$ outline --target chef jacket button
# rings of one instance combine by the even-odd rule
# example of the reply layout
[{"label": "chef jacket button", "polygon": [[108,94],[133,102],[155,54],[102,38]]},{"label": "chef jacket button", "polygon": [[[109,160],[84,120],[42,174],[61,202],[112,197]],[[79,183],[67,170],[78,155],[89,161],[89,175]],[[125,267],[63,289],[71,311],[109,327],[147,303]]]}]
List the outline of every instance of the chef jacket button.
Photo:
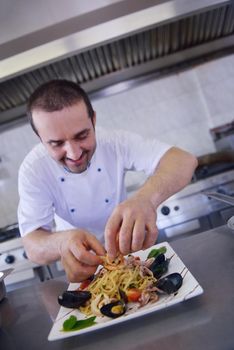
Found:
[{"label": "chef jacket button", "polygon": [[96,169],[99,171],[97,172],[101,172],[101,168]]},{"label": "chef jacket button", "polygon": [[70,210],[72,213],[76,211],[74,210],[76,209],[72,208]]},{"label": "chef jacket button", "polygon": [[66,180],[64,179],[66,178],[62,177],[60,178],[61,182],[64,182]]},{"label": "chef jacket button", "polygon": [[105,202],[108,203],[109,201],[109,199],[105,199]]}]

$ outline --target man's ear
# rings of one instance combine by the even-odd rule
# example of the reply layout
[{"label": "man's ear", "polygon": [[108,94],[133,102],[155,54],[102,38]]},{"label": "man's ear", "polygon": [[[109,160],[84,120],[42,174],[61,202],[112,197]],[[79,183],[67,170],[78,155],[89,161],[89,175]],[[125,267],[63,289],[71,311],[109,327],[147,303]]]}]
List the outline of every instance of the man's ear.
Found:
[{"label": "man's ear", "polygon": [[92,123],[95,129],[96,123],[96,112],[94,111],[92,119]]}]

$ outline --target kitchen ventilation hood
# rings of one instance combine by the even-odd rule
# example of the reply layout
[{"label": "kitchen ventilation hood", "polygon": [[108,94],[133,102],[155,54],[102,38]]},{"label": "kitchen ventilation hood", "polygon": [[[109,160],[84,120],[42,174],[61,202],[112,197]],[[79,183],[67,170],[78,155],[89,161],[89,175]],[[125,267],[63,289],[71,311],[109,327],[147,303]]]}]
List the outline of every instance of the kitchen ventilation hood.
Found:
[{"label": "kitchen ventilation hood", "polygon": [[0,124],[2,128],[12,121],[19,120],[25,115],[25,104],[29,96],[38,85],[51,79],[58,78],[70,79],[79,83],[90,93],[91,97],[98,93],[108,91],[107,87],[117,86],[126,81],[128,85],[136,79],[141,80],[148,76],[155,77],[176,68],[216,56],[232,53],[234,49],[234,2],[217,0],[183,0],[165,1],[147,0],[141,1],[124,0],[114,2],[104,7],[32,33],[18,39],[0,45]]}]

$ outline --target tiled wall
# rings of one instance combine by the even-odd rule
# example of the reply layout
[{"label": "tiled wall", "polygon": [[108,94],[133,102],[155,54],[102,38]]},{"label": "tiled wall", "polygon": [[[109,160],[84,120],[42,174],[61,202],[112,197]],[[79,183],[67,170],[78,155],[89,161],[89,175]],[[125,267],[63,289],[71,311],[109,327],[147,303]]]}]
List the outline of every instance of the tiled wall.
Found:
[{"label": "tiled wall", "polygon": [[0,156],[2,161],[0,163],[0,228],[18,221],[17,220],[17,210],[18,200],[17,179],[17,175],[19,167],[23,159],[32,147],[32,146],[38,142],[36,137],[31,130],[31,127],[28,125],[22,125],[22,126],[9,130],[0,134]]},{"label": "tiled wall", "polygon": [[[234,100],[233,96],[234,86],[234,54],[195,67],[189,70],[157,80],[152,81],[118,94],[93,101],[94,108],[97,113],[97,124],[110,129],[120,128],[134,131],[148,137],[157,137],[162,140],[188,150],[197,156],[216,151],[209,132],[210,128],[230,122],[234,119]],[[0,179],[0,228],[17,221],[16,213],[18,200],[17,187],[17,171],[21,162],[26,154],[38,140],[27,124],[7,131],[0,134]]]}]

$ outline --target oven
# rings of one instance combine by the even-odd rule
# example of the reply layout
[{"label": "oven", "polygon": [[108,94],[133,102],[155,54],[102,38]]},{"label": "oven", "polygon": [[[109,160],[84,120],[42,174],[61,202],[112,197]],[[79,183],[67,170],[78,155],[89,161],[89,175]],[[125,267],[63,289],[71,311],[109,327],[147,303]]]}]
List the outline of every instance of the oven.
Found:
[{"label": "oven", "polygon": [[212,197],[207,196],[207,192],[230,196],[234,198],[234,121],[232,122],[209,130],[217,152],[203,155],[198,158],[198,167],[195,172],[191,183],[186,188],[170,198],[159,207],[158,214],[159,241],[168,240],[172,240],[187,235],[197,234],[206,230],[218,227],[227,223],[230,218],[234,216],[234,206],[230,204],[220,201]]},{"label": "oven", "polygon": [[42,282],[46,280],[50,279],[60,274],[55,264],[45,265],[39,265],[32,262],[28,259],[22,243],[17,223],[16,223],[0,229],[0,271],[2,271],[12,267],[13,271],[5,278],[5,282],[7,291],[30,285],[36,283]]},{"label": "oven", "polygon": [[174,240],[189,235],[197,234],[216,227],[226,224],[228,220],[234,215],[234,206],[223,202],[220,202],[213,198],[208,197],[205,193],[207,191],[220,193],[234,196],[234,165],[229,164],[229,171],[225,166],[219,174],[220,167],[215,175],[212,168],[210,176],[209,167],[206,167],[206,173],[205,178],[193,179],[193,182],[184,189],[168,199],[158,208],[157,217],[157,224],[159,231],[159,235],[158,242]]}]

